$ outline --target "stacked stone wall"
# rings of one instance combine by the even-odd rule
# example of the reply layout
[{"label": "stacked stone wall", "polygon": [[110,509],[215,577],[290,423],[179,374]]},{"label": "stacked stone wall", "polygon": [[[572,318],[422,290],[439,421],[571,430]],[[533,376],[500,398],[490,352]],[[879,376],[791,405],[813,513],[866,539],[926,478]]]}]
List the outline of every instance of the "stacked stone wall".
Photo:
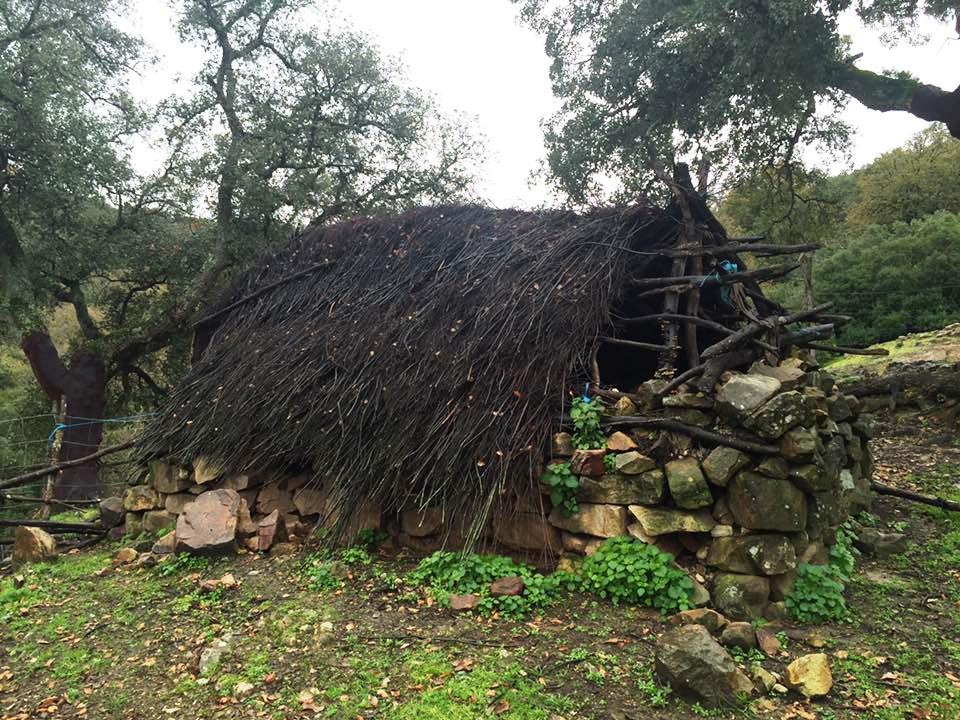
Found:
[{"label": "stacked stone wall", "polygon": [[[620,397],[612,411],[615,424],[628,428],[632,416],[657,414],[709,432],[745,440],[748,447],[765,447],[765,452],[751,452],[673,432],[622,429],[609,432],[604,449],[575,450],[570,433],[554,435],[548,463],[567,463],[579,480],[576,513],[550,506],[548,487],[537,498],[519,498],[509,514],[494,517],[481,539],[484,548],[554,557],[569,570],[611,537],[628,535],[670,552],[695,580],[697,604],[711,603],[731,617],[777,616],[793,581],[798,563],[826,563],[827,549],[845,518],[869,505],[872,462],[868,441],[876,428],[871,415],[862,413],[858,399],[839,392],[831,376],[792,358],[776,368],[758,364],[746,373],[727,373],[711,396],[682,389],[660,400],[657,392],[663,381],[646,382],[637,394]],[[309,483],[309,476],[272,472],[232,475],[204,458],[197,458],[187,467],[168,462],[152,462],[144,480],[126,490],[120,513],[115,500],[110,515],[129,533],[175,529],[158,544],[159,551],[219,552],[232,549],[281,552],[295,548],[323,523],[337,524],[326,493]],[[341,525],[342,537],[351,538],[364,528],[385,531],[395,544],[418,553],[463,546],[471,518],[452,517],[438,508],[411,509],[387,516],[371,501]]]},{"label": "stacked stone wall", "polygon": [[[570,435],[562,432],[553,439],[553,461],[570,463],[571,470],[580,477],[579,512],[569,515],[557,506],[548,519],[558,530],[567,564],[596,550],[608,536],[630,535],[674,555],[697,581],[697,599],[735,618],[777,616],[783,612],[782,601],[791,588],[798,563],[823,564],[845,518],[869,506],[872,460],[868,442],[876,430],[872,416],[861,413],[858,399],[839,393],[830,374],[807,367],[797,358],[775,367],[757,364],[747,373],[731,373],[722,379],[714,396],[680,391],[663,399],[661,412],[688,425],[768,446],[771,452],[761,454],[669,434],[666,443],[660,431],[612,432],[604,450],[573,450]],[[614,411],[625,418],[657,412],[654,399],[641,409],[625,396]],[[649,381],[638,398],[655,398],[659,381]]]}]

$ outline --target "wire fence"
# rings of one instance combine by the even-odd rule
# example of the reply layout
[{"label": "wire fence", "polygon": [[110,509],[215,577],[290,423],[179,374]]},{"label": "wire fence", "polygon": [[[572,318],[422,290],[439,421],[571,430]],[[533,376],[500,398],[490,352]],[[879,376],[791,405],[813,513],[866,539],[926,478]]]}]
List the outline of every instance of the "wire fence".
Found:
[{"label": "wire fence", "polygon": [[[138,436],[154,414],[150,413],[108,418],[91,418],[75,416],[59,417],[52,412],[41,414],[0,419],[0,479],[7,479],[36,470],[49,467],[54,459],[54,447],[72,445],[85,451],[80,455],[93,454],[98,448],[122,443]],[[48,478],[38,478],[36,482],[8,491],[0,491],[0,519],[33,519],[39,510]],[[131,463],[132,449],[112,455],[98,464],[98,479],[102,488],[101,496],[120,495],[131,482],[139,479],[142,470]],[[64,440],[64,431],[74,427],[91,427],[103,425],[103,438],[100,443]],[[0,547],[8,543],[13,531],[9,528],[0,528]],[[53,514],[63,513],[66,508],[56,506],[52,508]],[[66,487],[62,478],[57,478],[59,487]]]}]

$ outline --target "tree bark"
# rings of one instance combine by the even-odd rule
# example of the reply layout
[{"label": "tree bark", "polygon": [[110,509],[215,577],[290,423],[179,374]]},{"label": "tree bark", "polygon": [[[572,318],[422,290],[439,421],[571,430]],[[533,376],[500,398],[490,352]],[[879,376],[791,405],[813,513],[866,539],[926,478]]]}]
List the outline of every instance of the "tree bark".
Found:
[{"label": "tree bark", "polygon": [[[61,440],[60,461],[64,463],[92,454],[99,448],[103,433],[102,421],[105,407],[106,375],[103,361],[93,353],[80,351],[71,358],[69,368],[63,362],[47,333],[33,332],[24,336],[21,345],[37,380],[51,400],[62,395],[67,408]],[[52,496],[59,500],[86,500],[100,495],[101,487],[97,471],[97,463],[93,461],[65,468],[56,479]]]},{"label": "tree bark", "polygon": [[951,92],[938,87],[922,83],[910,77],[891,77],[858,68],[849,64],[838,65],[833,85],[839,90],[853,97],[869,108],[880,111],[904,111],[925,120],[945,123],[951,135],[960,139],[960,87]]}]

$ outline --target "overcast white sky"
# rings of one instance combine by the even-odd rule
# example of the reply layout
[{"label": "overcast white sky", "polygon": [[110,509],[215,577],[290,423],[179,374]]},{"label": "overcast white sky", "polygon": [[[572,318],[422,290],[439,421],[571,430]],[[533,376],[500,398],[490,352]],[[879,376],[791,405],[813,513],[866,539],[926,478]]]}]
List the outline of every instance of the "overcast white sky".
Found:
[{"label": "overcast white sky", "polygon": [[[549,87],[548,66],[541,37],[516,22],[516,6],[508,0],[341,0],[339,8],[352,24],[375,40],[386,53],[402,58],[412,83],[434,95],[440,105],[476,117],[476,129],[486,137],[488,153],[478,193],[497,206],[529,207],[550,199],[543,185],[530,183],[530,174],[538,168],[544,153],[540,123],[557,106]],[[891,68],[910,71],[925,82],[951,89],[960,81],[960,41],[947,25],[925,23],[922,28],[929,36],[928,42],[891,49],[882,45],[874,31],[862,29],[852,17],[844,29],[853,36],[854,51],[865,53],[858,65],[875,70]],[[191,75],[199,59],[181,46],[171,25],[171,12],[164,1],[142,0],[137,5],[135,25],[162,61],[145,76],[138,89],[147,100],[157,101],[174,88],[176,74]],[[927,124],[904,113],[877,113],[852,102],[846,116],[857,130],[851,152],[853,165],[862,165],[883,152],[896,147]],[[820,158],[837,170],[840,159]]]}]

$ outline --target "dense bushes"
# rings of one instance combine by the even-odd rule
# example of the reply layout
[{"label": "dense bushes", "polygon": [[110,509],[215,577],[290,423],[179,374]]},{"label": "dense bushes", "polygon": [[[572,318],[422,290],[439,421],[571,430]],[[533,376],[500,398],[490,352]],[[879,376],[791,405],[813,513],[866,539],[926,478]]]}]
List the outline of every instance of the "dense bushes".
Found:
[{"label": "dense bushes", "polygon": [[[650,606],[667,613],[689,608],[693,585],[686,573],[673,564],[673,558],[653,546],[628,537],[617,537],[606,540],[599,550],[584,560],[580,576],[560,571],[544,576],[528,565],[517,563],[508,557],[438,551],[423,559],[407,579],[411,584],[427,587],[436,601],[442,605],[449,605],[451,595],[478,595],[477,609],[481,612],[497,611],[509,617],[518,617],[543,608],[561,597],[566,590],[590,592],[614,602]],[[525,581],[521,595],[492,597],[489,585],[496,579],[517,575]]]},{"label": "dense bushes", "polygon": [[854,321],[839,332],[837,341],[850,344],[869,344],[891,339],[905,333],[934,329],[960,319],[960,276],[956,273],[960,263],[960,215],[940,212],[907,224],[902,222],[865,228],[859,236],[851,239],[842,247],[822,250],[818,255],[814,275],[816,301],[834,301],[838,310],[855,316]]},{"label": "dense bushes", "polygon": [[584,560],[582,578],[583,588],[613,602],[651,606],[665,613],[688,609],[693,588],[692,581],[684,571],[674,566],[672,556],[662,552],[654,546],[629,537],[615,537],[607,540],[596,552]]},{"label": "dense bushes", "polygon": [[828,563],[823,565],[800,564],[797,569],[797,576],[792,591],[786,598],[786,607],[792,617],[803,622],[841,621],[847,619],[848,613],[844,595],[845,585],[852,577],[854,566],[853,533],[845,527],[838,531],[836,544],[830,548]]}]

